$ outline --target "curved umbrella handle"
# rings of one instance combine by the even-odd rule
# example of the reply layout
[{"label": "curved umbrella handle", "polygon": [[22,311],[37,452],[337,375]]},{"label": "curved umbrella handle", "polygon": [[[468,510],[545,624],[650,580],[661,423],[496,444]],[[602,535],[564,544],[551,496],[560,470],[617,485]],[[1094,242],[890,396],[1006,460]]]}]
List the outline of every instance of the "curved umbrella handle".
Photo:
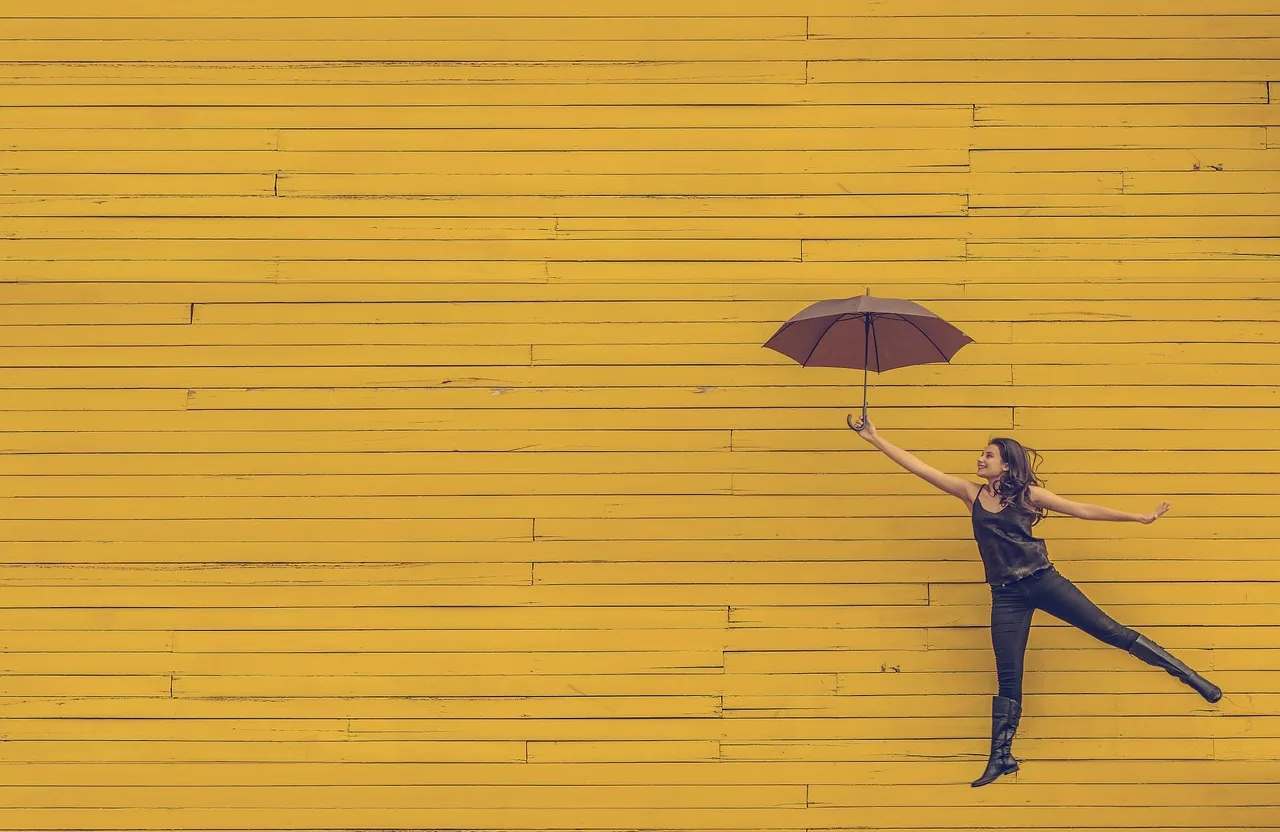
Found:
[{"label": "curved umbrella handle", "polygon": [[859,432],[865,427],[866,419],[865,411],[856,425],[852,420],[852,414],[847,414],[846,421],[850,429],[854,430],[855,432]]}]

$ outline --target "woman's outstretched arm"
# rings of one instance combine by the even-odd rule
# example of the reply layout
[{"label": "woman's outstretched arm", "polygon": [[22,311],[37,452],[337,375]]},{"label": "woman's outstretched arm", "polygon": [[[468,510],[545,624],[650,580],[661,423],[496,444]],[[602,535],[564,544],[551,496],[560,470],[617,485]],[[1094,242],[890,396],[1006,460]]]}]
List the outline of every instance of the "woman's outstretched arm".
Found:
[{"label": "woman's outstretched arm", "polygon": [[858,434],[902,467],[923,479],[939,489],[968,503],[976,494],[978,486],[959,477],[946,474],[925,463],[914,455],[894,445],[878,435],[873,424],[868,420]]},{"label": "woman's outstretched arm", "polygon": [[1098,505],[1071,501],[1039,486],[1030,486],[1028,495],[1036,505],[1070,516],[1090,520],[1151,523],[1167,512],[1172,505],[1168,501],[1162,502],[1155,511],[1147,514],[1140,514],[1121,511]]}]

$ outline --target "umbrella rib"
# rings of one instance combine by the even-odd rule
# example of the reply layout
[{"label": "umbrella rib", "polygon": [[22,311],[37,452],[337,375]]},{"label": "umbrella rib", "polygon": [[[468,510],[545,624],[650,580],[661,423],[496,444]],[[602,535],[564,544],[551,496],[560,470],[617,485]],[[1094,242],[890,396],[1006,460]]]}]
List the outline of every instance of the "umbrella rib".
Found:
[{"label": "umbrella rib", "polygon": [[927,333],[907,317],[899,314],[895,316],[908,323],[920,332],[938,352],[945,362],[949,363],[950,359],[941,349]]},{"label": "umbrella rib", "polygon": [[807,366],[808,362],[820,344],[822,340],[834,325],[844,319],[844,314],[836,316],[829,325],[825,328],[820,336],[815,340],[814,345],[805,359],[800,366]]}]

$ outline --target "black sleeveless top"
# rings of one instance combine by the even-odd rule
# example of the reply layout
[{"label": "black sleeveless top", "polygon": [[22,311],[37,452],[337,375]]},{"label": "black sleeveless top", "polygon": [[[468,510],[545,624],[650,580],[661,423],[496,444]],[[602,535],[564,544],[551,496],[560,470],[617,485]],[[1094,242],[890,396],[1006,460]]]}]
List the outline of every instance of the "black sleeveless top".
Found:
[{"label": "black sleeveless top", "polygon": [[1028,576],[1050,565],[1045,542],[1032,534],[1032,513],[1011,502],[998,512],[992,512],[983,507],[979,497],[974,497],[972,513],[974,534],[983,563],[987,582],[991,584],[1006,584]]}]

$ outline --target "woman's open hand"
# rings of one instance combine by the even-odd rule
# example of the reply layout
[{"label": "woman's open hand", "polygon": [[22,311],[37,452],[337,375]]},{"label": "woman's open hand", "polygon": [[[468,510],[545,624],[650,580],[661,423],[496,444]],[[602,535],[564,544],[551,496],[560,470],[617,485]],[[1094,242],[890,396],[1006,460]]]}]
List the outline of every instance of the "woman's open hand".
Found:
[{"label": "woman's open hand", "polygon": [[849,427],[857,432],[860,437],[869,442],[873,442],[878,437],[874,426],[868,416],[865,420],[859,419],[856,423],[850,413],[846,420]]},{"label": "woman's open hand", "polygon": [[1171,502],[1165,501],[1159,505],[1155,511],[1142,517],[1140,521],[1144,524],[1150,524],[1154,522],[1171,509]]}]

